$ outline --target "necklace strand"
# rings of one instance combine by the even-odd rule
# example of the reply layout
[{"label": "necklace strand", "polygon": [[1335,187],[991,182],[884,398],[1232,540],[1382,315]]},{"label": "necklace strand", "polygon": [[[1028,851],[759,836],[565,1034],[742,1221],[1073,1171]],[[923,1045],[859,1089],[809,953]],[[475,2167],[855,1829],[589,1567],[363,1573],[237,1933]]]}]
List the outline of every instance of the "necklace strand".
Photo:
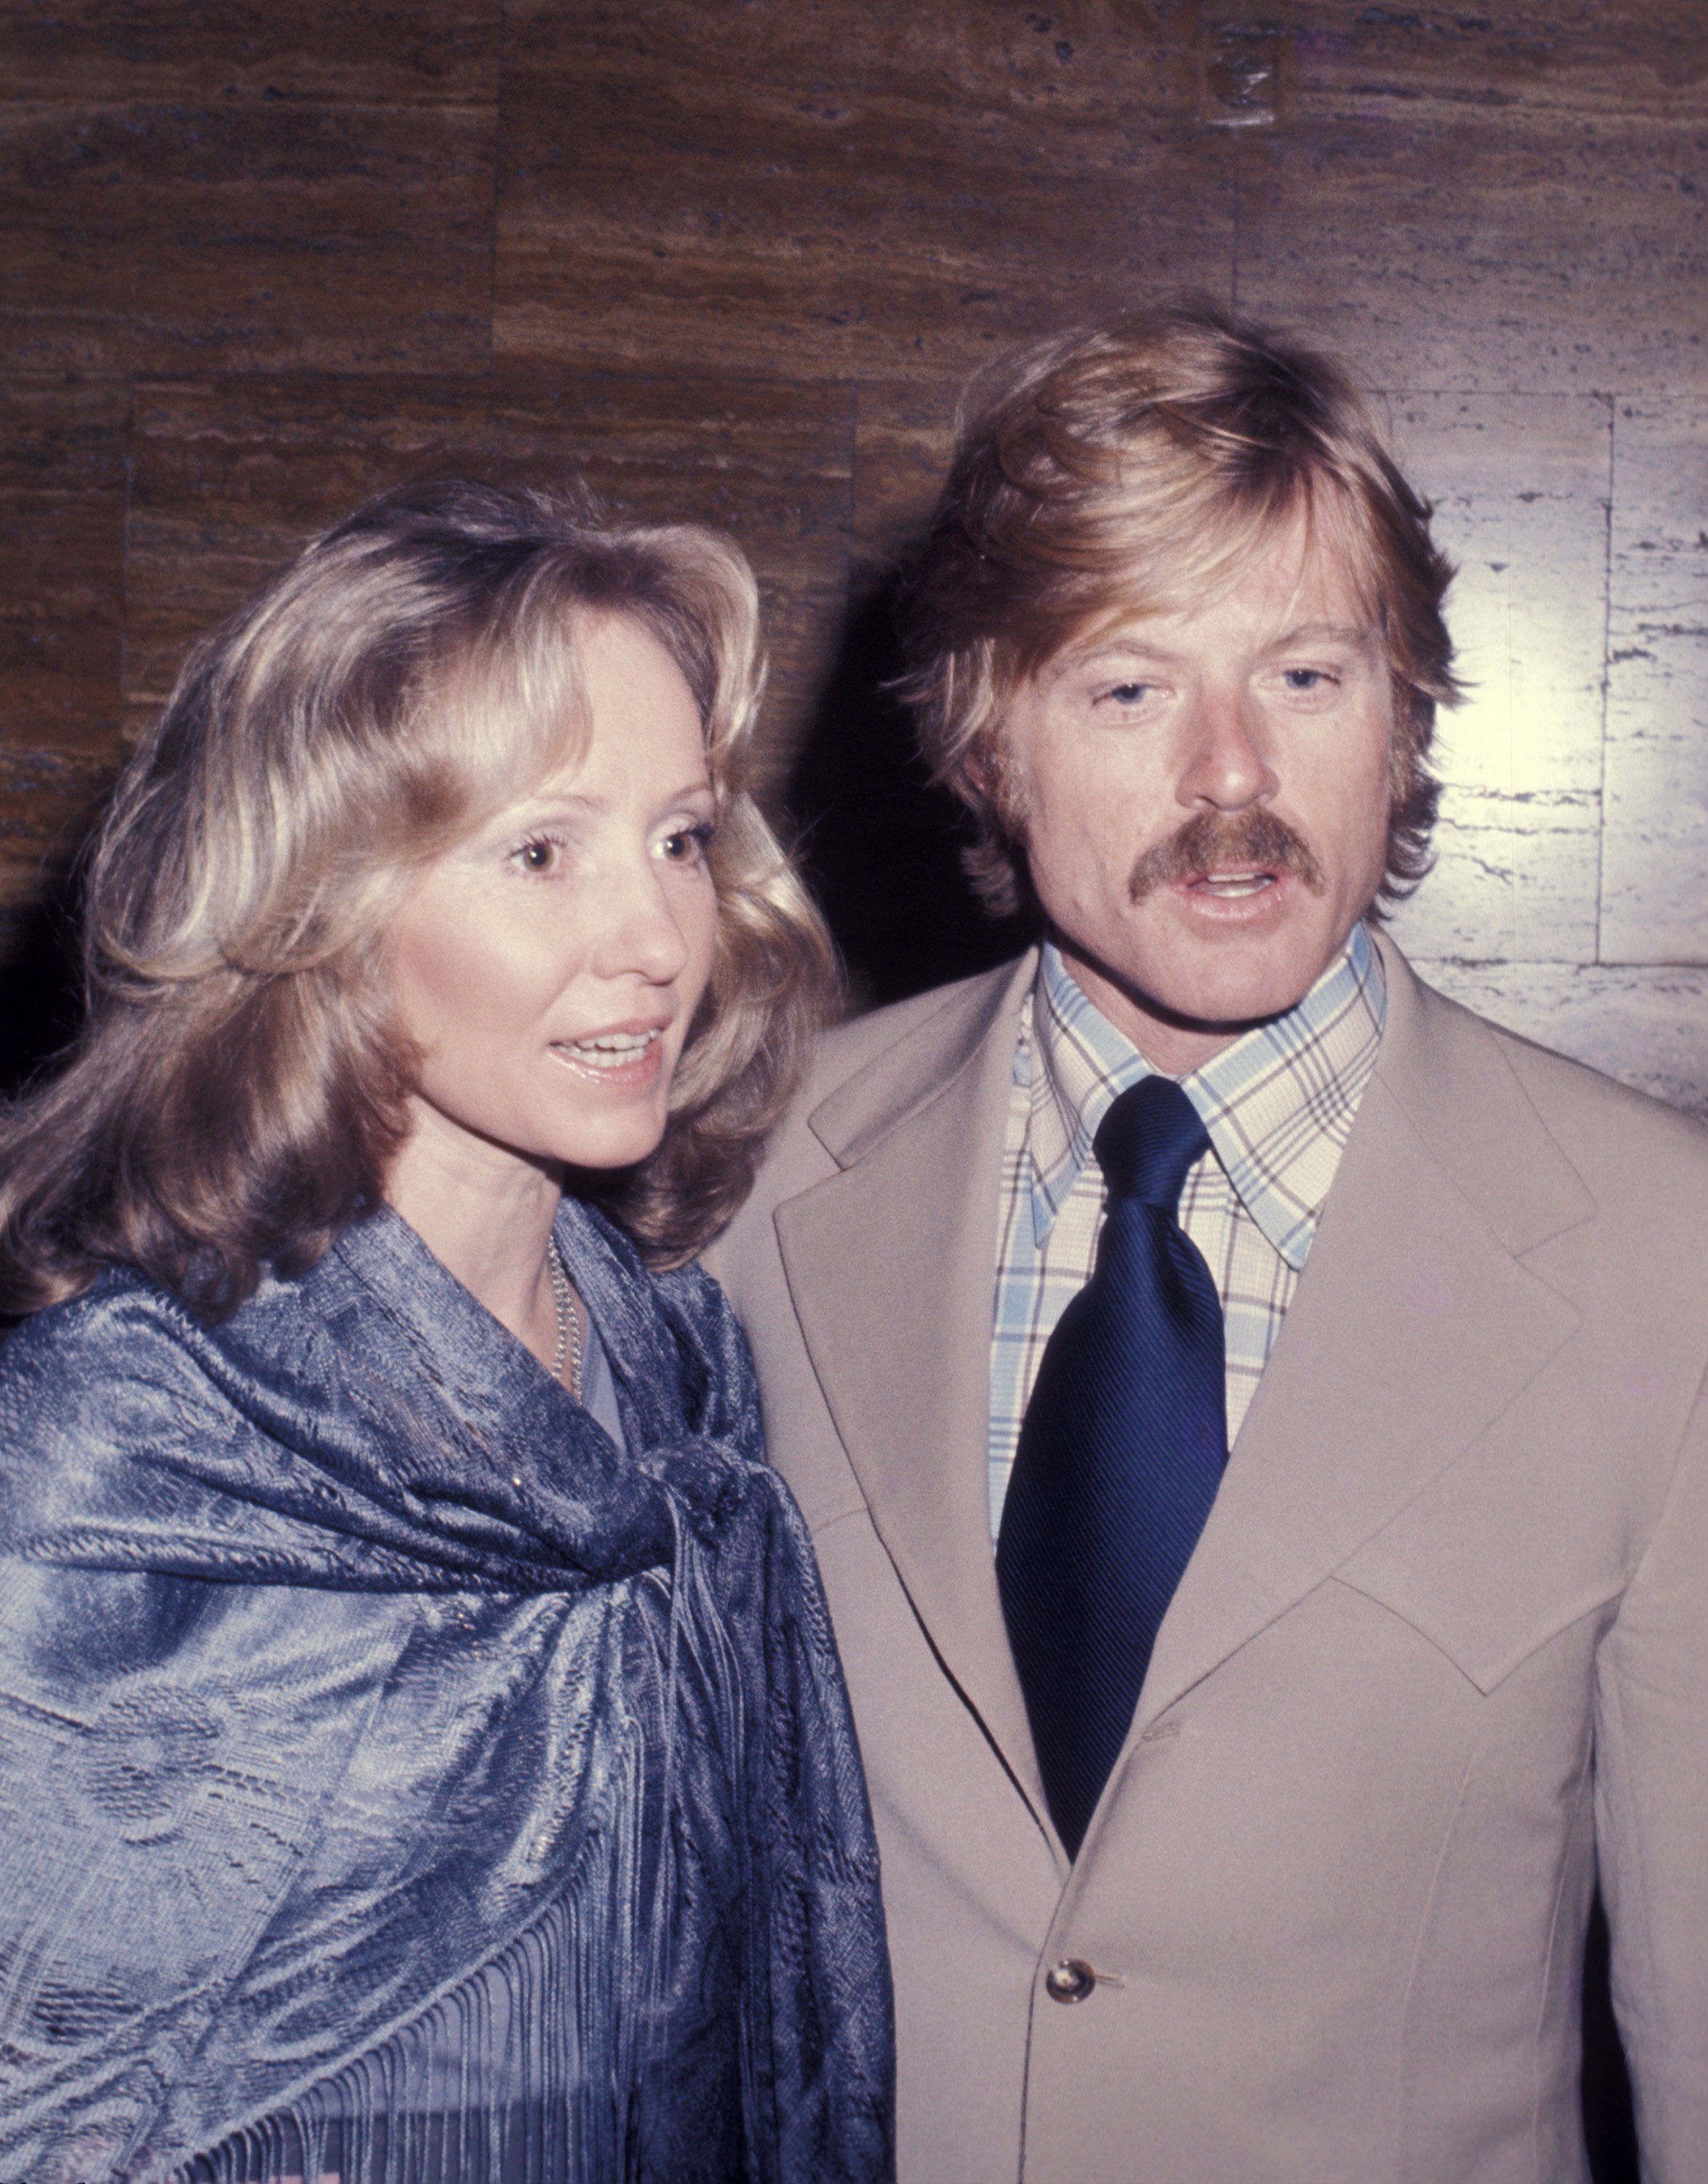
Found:
[{"label": "necklace strand", "polygon": [[576,1400],[580,1400],[583,1358],[583,1341],[580,1315],[575,1308],[570,1278],[555,1236],[549,1245],[547,1262],[556,1312],[557,1328],[552,1370],[554,1379],[562,1382],[567,1354],[569,1359],[568,1390]]}]

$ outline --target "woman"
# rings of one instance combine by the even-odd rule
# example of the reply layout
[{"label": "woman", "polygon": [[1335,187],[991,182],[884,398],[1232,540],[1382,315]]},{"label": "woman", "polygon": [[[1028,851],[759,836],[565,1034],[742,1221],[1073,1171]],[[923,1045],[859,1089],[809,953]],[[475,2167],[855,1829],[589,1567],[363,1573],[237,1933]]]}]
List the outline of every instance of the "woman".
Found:
[{"label": "woman", "polygon": [[399,2180],[868,2180],[889,2173],[889,2008],[873,1841],[841,1682],[802,1527],[761,1451],[745,1346],[717,1289],[685,1261],[732,1212],[790,1080],[827,956],[820,929],[740,783],[758,685],[753,580],[734,549],[700,531],[602,529],[585,510],[463,484],[394,494],[325,536],[191,661],[159,727],[124,776],[90,878],[88,1028],[66,1072],[14,1110],[0,1145],[0,1307],[26,1315],[0,1364],[0,2177]]}]

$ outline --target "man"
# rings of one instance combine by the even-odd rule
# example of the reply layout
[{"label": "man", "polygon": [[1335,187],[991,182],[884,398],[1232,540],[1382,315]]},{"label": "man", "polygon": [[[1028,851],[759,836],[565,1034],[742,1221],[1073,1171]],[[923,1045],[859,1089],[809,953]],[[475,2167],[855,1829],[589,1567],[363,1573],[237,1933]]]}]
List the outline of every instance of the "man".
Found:
[{"label": "man", "polygon": [[1053,343],[1020,358],[964,430],[913,590],[914,696],[928,755],[973,811],[986,895],[1036,909],[1043,944],[1019,963],[838,1030],[718,1262],[755,1340],[773,1453],[801,1499],[823,1567],[876,1806],[898,1995],[902,2183],[1555,2184],[1586,2176],[1577,2104],[1579,1966],[1598,1866],[1649,2176],[1675,2184],[1708,2176],[1708,1145],[1695,1125],[1476,1019],[1421,985],[1374,920],[1423,870],[1435,796],[1426,767],[1436,702],[1452,697],[1444,560],[1346,379],[1332,365],[1210,315],[1178,312]]}]

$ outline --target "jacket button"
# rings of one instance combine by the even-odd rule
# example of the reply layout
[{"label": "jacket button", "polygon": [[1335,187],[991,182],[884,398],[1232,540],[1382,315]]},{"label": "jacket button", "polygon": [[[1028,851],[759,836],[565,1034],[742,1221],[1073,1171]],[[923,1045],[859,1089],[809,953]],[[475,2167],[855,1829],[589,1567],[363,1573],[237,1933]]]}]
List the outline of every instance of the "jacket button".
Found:
[{"label": "jacket button", "polygon": [[1097,1975],[1090,1964],[1080,1959],[1067,1958],[1052,1966],[1045,1976],[1046,1990],[1053,2000],[1064,2004],[1079,2003],[1090,1997],[1097,1983]]}]

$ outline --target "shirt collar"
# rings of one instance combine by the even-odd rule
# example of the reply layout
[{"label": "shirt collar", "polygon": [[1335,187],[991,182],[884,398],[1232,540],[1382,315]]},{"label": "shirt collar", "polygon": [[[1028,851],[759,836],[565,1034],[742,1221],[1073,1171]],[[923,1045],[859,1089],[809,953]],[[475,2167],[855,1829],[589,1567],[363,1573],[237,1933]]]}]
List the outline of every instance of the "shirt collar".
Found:
[{"label": "shirt collar", "polygon": [[[1374,1066],[1385,1016],[1386,992],[1379,959],[1360,922],[1341,952],[1293,1010],[1250,1031],[1180,1081],[1203,1120],[1230,1186],[1277,1253],[1298,1270],[1303,1267],[1365,1086]],[[1034,1233],[1040,1247],[1091,1154],[1096,1130],[1116,1096],[1153,1072],[1141,1053],[1100,1013],[1076,983],[1054,942],[1045,943],[1017,1054],[1016,1079],[1030,1088]]]}]

